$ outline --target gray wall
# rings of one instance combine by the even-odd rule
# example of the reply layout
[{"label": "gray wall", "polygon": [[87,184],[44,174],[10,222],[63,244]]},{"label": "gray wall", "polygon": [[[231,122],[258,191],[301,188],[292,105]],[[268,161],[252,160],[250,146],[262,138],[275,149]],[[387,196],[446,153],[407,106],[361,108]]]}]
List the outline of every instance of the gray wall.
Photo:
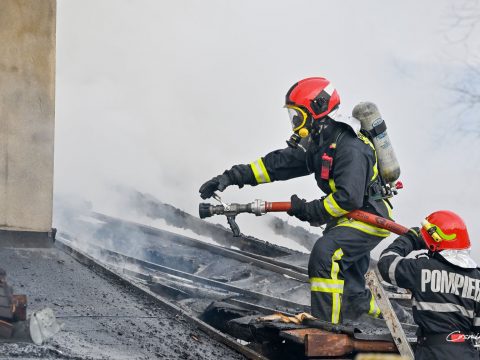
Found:
[{"label": "gray wall", "polygon": [[0,229],[43,231],[50,230],[52,222],[53,174],[55,91],[55,42],[56,0],[0,0],[0,195]]}]

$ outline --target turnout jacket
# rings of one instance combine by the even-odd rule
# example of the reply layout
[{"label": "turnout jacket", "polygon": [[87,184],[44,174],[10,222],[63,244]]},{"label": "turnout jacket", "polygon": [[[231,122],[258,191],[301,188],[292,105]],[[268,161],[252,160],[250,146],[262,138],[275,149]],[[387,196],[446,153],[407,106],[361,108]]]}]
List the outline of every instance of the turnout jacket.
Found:
[{"label": "turnout jacket", "polygon": [[[289,147],[271,152],[248,165],[236,165],[229,172],[234,175],[235,181],[241,188],[244,184],[254,185],[285,180],[308,175],[314,173],[318,187],[327,195],[321,198],[307,203],[307,220],[313,225],[320,225],[327,224],[327,229],[336,226],[345,226],[354,228],[369,234],[384,237],[389,235],[389,231],[358,221],[348,220],[344,215],[355,209],[361,209],[387,218],[391,217],[390,206],[383,200],[373,200],[369,195],[369,190],[379,184],[379,178],[376,151],[373,145],[368,138],[361,134],[355,134],[351,128],[341,123],[335,123],[330,126],[327,134],[311,138],[305,147],[291,148]],[[330,172],[322,174],[322,162],[324,155],[331,155],[332,160]]]},{"label": "turnout jacket", "polygon": [[477,268],[473,269],[465,269],[451,264],[441,256],[441,252],[417,258],[405,258],[411,251],[425,249],[425,243],[418,233],[418,229],[411,229],[409,233],[398,238],[382,252],[378,265],[379,270],[384,280],[394,285],[411,290],[413,298],[413,316],[415,321],[419,326],[420,336],[436,334],[448,334],[455,331],[465,334],[480,333],[480,272]]}]

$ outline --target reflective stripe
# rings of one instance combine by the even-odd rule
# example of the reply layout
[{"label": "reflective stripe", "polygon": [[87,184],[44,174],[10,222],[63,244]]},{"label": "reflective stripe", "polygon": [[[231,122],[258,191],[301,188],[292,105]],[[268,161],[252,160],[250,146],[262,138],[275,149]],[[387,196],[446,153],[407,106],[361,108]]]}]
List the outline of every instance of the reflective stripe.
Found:
[{"label": "reflective stripe", "polygon": [[310,278],[311,287],[311,291],[334,293],[342,294],[343,292],[344,284],[344,280],[338,280],[322,278]]},{"label": "reflective stripe", "polygon": [[324,207],[331,216],[335,217],[339,217],[344,215],[348,213],[349,212],[341,208],[335,200],[333,196],[333,193],[332,193],[326,197],[323,202],[324,206]]},{"label": "reflective stripe", "polygon": [[342,226],[354,228],[365,233],[375,236],[382,237],[382,238],[387,237],[390,235],[390,231],[356,220],[344,218],[341,218],[338,222],[338,226]]},{"label": "reflective stripe", "polygon": [[330,178],[329,181],[329,186],[332,192],[336,192],[337,191],[334,179],[332,178]]},{"label": "reflective stripe", "polygon": [[412,305],[416,307],[418,311],[419,310],[425,311],[444,312],[459,312],[466,317],[473,319],[479,319],[475,317],[474,310],[468,310],[464,307],[460,305],[451,303],[445,303],[423,302],[418,302],[415,298],[412,302]]},{"label": "reflective stripe", "polygon": [[393,219],[393,216],[392,209],[388,203],[384,200],[382,199],[387,209],[389,218],[392,219]]},{"label": "reflective stripe", "polygon": [[258,184],[271,182],[270,175],[269,177],[268,171],[267,171],[262,159],[261,158],[251,163],[250,165],[253,172],[256,180]]},{"label": "reflective stripe", "polygon": [[368,315],[372,315],[374,318],[378,318],[381,312],[380,308],[377,305],[374,298],[373,293],[371,296],[370,304],[370,308],[368,314]]},{"label": "reflective stripe", "polygon": [[476,326],[480,326],[480,319],[479,317],[475,317],[473,321],[473,325]]},{"label": "reflective stripe", "polygon": [[333,254],[331,259],[332,263],[331,268],[331,279],[325,278],[314,277],[310,278],[311,288],[311,292],[315,292],[332,293],[332,324],[336,324],[339,323],[340,317],[341,301],[341,297],[343,293],[344,285],[344,280],[338,279],[338,275],[340,270],[340,266],[337,262],[343,257],[343,252],[341,248],[338,248]]},{"label": "reflective stripe", "polygon": [[388,251],[390,252],[387,252],[381,255],[380,258],[381,260],[384,257],[393,255],[396,256],[401,256],[397,253],[392,251]]},{"label": "reflective stripe", "polygon": [[375,148],[370,144],[373,148],[373,150],[375,157],[375,163],[373,167],[373,174],[371,180],[372,181],[376,179],[378,175],[378,160]]},{"label": "reflective stripe", "polygon": [[330,83],[324,88],[323,92],[324,90],[328,95],[332,96],[333,93],[335,89],[331,83]]},{"label": "reflective stripe", "polygon": [[404,257],[399,256],[398,257],[394,259],[392,263],[391,263],[388,271],[388,275],[390,279],[390,283],[395,286],[398,286],[397,283],[395,276],[395,271],[399,262],[404,259],[402,258]]},{"label": "reflective stripe", "polygon": [[331,278],[335,280],[339,279],[338,278],[338,274],[340,270],[339,264],[337,262],[339,259],[340,261],[343,256],[343,250],[340,248],[334,252],[334,253],[332,257],[332,261]]},{"label": "reflective stripe", "polygon": [[[338,293],[332,293],[332,324],[338,324],[340,319],[341,299],[341,295]],[[343,250],[339,247],[334,253],[332,257],[332,261],[331,278],[334,280],[338,280],[338,274],[340,270],[340,266],[337,262],[343,257]]]},{"label": "reflective stripe", "polygon": [[363,141],[366,144],[370,146],[374,153],[375,157],[375,163],[373,167],[373,175],[371,179],[371,181],[375,179],[378,175],[378,160],[375,147],[374,146],[368,137],[364,136],[362,133],[358,133],[357,135],[359,139]]},{"label": "reflective stripe", "polygon": [[415,236],[419,236],[420,235],[415,229],[411,228],[408,230],[413,233]]}]

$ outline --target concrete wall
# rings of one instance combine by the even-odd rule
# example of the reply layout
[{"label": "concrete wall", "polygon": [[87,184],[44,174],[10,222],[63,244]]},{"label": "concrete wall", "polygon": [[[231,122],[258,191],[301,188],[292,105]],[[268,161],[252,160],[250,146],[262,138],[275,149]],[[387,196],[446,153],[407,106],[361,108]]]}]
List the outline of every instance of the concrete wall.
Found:
[{"label": "concrete wall", "polygon": [[56,0],[0,0],[0,225],[0,229],[38,231],[49,231],[52,223],[54,127],[55,65],[55,44]]}]

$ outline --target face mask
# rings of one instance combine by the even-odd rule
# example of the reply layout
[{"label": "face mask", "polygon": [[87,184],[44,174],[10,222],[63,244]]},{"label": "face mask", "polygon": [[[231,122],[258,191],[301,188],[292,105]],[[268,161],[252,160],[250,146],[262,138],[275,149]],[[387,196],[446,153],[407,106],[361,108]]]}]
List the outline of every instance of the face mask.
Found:
[{"label": "face mask", "polygon": [[300,143],[302,139],[307,138],[310,133],[309,128],[311,125],[311,120],[306,112],[302,109],[296,106],[288,105],[287,104],[287,108],[293,132],[294,132],[290,138],[287,142],[288,146],[293,148],[297,148]]}]

